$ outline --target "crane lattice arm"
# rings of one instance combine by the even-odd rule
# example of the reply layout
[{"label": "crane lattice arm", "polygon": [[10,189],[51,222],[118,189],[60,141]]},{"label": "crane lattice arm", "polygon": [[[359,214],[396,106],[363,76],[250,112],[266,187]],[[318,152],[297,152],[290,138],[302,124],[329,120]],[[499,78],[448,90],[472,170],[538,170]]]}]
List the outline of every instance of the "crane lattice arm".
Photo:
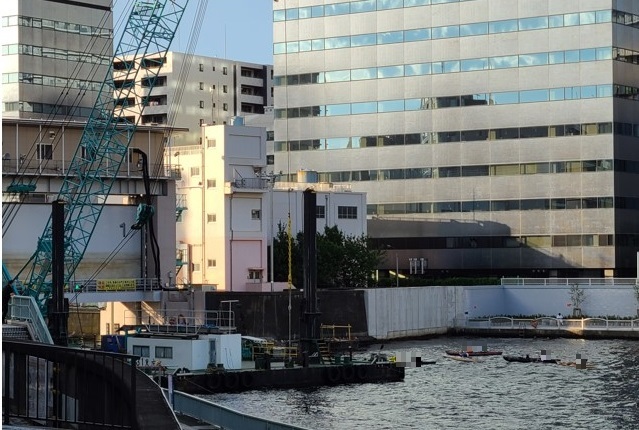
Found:
[{"label": "crane lattice arm", "polygon": [[[141,116],[136,114],[134,104],[129,105],[129,101],[134,100],[137,106],[145,106],[179,24],[189,0],[138,0],[133,7],[121,39],[79,143],[62,184],[58,199],[66,201],[64,234],[65,250],[65,283],[72,276],[83,257],[113,184],[124,160]],[[44,315],[47,311],[47,303],[51,295],[52,228],[50,218],[43,233],[39,239],[36,252],[26,267],[26,280],[23,293],[34,296]],[[150,53],[158,62],[153,67],[141,68],[139,62]],[[140,94],[136,94],[136,88],[143,77],[146,85]],[[118,78],[118,86],[114,78],[114,66],[117,62],[119,67],[116,71]]]}]

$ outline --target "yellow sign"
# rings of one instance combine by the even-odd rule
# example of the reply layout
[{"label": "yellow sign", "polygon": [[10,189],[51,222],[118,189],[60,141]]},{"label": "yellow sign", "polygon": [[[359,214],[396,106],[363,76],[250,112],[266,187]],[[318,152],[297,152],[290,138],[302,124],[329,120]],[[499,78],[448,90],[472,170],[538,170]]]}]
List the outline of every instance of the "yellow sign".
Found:
[{"label": "yellow sign", "polygon": [[127,291],[136,290],[136,283],[135,279],[97,279],[96,282],[96,291]]}]

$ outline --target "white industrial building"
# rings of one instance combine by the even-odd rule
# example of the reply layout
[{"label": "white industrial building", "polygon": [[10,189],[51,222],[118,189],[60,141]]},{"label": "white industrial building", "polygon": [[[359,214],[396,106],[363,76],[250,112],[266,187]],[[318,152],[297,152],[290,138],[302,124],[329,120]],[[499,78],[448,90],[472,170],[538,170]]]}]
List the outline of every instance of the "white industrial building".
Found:
[{"label": "white industrial building", "polygon": [[[239,125],[204,126],[202,145],[171,148],[170,152],[171,168],[181,171],[181,179],[177,181],[177,193],[180,204],[176,238],[184,266],[177,272],[176,283],[224,291],[272,291],[268,281],[267,254],[273,233],[277,234],[278,223],[286,226],[290,212],[292,235],[302,230],[303,211],[302,192],[311,186],[317,193],[318,219],[317,228],[321,233],[325,225],[336,226],[347,235],[358,236],[366,233],[365,194],[351,192],[349,186],[318,183],[313,172],[300,173],[300,179],[307,178],[308,182],[285,183],[275,182],[275,188],[270,188],[276,176],[265,174],[266,162],[265,128]],[[274,289],[282,289],[286,285],[277,285]]]}]

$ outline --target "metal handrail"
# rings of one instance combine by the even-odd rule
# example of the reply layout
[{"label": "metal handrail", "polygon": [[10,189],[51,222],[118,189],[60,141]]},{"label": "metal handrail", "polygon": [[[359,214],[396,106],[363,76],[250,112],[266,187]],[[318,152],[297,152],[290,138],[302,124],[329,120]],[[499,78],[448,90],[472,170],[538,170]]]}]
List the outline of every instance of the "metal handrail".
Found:
[{"label": "metal handrail", "polygon": [[244,429],[248,428],[252,429],[277,430],[305,430],[304,427],[279,422],[272,420],[257,417],[222,406],[201,398],[178,391],[170,392],[163,388],[165,396],[176,412],[193,417],[197,418],[205,422],[217,425],[223,428],[232,429]]},{"label": "metal handrail", "polygon": [[514,318],[502,316],[497,317],[479,318],[472,318],[462,321],[460,326],[468,328],[488,328],[511,329],[519,329],[522,324],[527,327],[538,329],[570,329],[593,330],[622,330],[639,331],[639,318],[623,320],[610,319],[604,318],[560,318],[550,317],[528,318]]},{"label": "metal handrail", "polygon": [[137,395],[136,364],[137,356],[78,349],[20,341],[2,340],[2,351],[5,358],[3,365],[3,424],[11,424],[12,419],[45,422],[53,427],[66,427],[70,424],[75,428],[84,428],[149,429],[148,425],[141,425],[136,414]]},{"label": "metal handrail", "polygon": [[194,334],[200,332],[203,327],[218,328],[222,330],[235,330],[235,312],[226,310],[208,311],[186,312],[186,315],[177,311],[172,311],[166,314],[161,314],[157,313],[151,314],[148,310],[130,311],[125,309],[124,320],[125,325],[143,325],[155,332],[160,331],[164,331],[168,333],[189,333]]},{"label": "metal handrail", "polygon": [[588,286],[599,286],[606,285],[610,286],[619,285],[639,285],[639,278],[501,278],[501,286],[520,285],[532,285],[537,286],[542,285],[546,286],[550,285],[554,286],[559,285],[564,285],[569,286],[573,285]]},{"label": "metal handrail", "polygon": [[9,308],[8,319],[14,321],[20,321],[26,323],[32,336],[34,341],[49,344],[54,343],[48,328],[41,313],[37,304],[33,296],[21,296],[13,295],[9,303]]},{"label": "metal handrail", "polygon": [[351,324],[345,325],[329,325],[321,324],[320,329],[321,337],[324,338],[328,337],[329,332],[331,334],[329,338],[334,339],[338,338],[336,335],[336,329],[344,329],[347,335],[346,339],[350,340],[352,339],[351,334]]},{"label": "metal handrail", "polygon": [[162,288],[161,280],[149,278],[126,278],[128,279],[106,280],[109,281],[114,281],[107,287],[98,286],[102,280],[100,279],[77,279],[69,281],[73,284],[65,286],[65,292],[103,292],[126,291],[156,291]]}]

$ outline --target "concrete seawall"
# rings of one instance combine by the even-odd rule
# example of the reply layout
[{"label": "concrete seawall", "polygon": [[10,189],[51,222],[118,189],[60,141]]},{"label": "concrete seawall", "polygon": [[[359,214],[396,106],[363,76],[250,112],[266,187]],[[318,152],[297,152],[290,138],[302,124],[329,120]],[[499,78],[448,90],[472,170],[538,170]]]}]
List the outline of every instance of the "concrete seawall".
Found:
[{"label": "concrete seawall", "polygon": [[[483,335],[518,335],[518,332],[497,329],[462,327],[468,319],[501,315],[543,315],[554,316],[558,311],[568,316],[571,312],[570,286],[558,284],[554,285],[529,285],[451,286],[384,288],[376,288],[357,290],[323,290],[318,293],[322,324],[351,325],[353,335],[362,338],[370,337],[379,340],[387,340],[450,334]],[[287,291],[279,293],[206,293],[206,310],[220,310],[220,302],[226,300],[239,300],[235,307],[238,331],[244,334],[279,339],[287,339],[289,330],[288,295]],[[584,315],[628,318],[636,316],[638,304],[631,285],[583,285],[586,297],[580,309]],[[576,331],[559,330],[557,336],[637,338],[638,330],[616,332],[604,329],[599,335],[591,328],[580,334]],[[294,339],[299,330],[302,301],[302,292],[294,291],[291,295],[291,330]],[[554,336],[549,331],[546,336]]]}]

